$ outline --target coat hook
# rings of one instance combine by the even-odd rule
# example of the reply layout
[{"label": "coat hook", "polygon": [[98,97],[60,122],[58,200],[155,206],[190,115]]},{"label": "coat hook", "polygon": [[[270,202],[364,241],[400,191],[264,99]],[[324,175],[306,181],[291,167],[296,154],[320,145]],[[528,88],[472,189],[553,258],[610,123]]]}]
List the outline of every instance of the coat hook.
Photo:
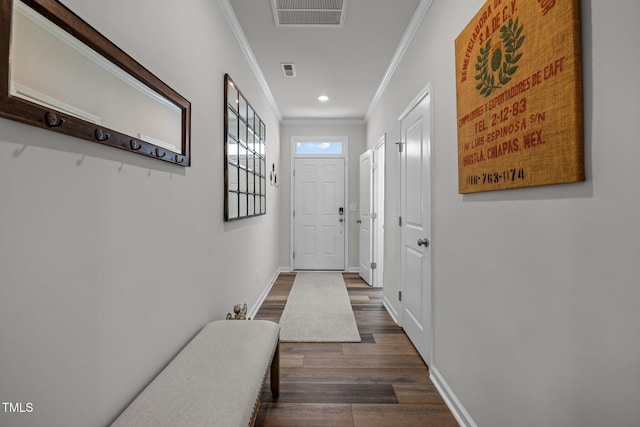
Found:
[{"label": "coat hook", "polygon": [[131,149],[135,151],[137,151],[141,149],[142,148],[142,144],[136,143],[138,142],[134,139],[131,139],[129,144]]},{"label": "coat hook", "polygon": [[162,158],[164,157],[166,153],[164,152],[163,151],[161,155],[160,153],[161,153],[159,149],[157,147],[155,153],[155,154],[158,158]]},{"label": "coat hook", "polygon": [[95,138],[99,141],[105,141],[109,139],[110,138],[110,134],[106,132],[102,129],[101,128],[97,128],[95,131]]},{"label": "coat hook", "polygon": [[57,115],[56,113],[52,112],[46,112],[45,116],[45,120],[46,124],[50,127],[58,127],[64,124],[65,120]]}]

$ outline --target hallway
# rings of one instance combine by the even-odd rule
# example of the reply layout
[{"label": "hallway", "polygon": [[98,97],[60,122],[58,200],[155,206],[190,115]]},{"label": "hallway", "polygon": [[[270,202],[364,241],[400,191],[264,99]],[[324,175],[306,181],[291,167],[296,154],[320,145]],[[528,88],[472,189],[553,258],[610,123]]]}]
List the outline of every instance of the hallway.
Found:
[{"label": "hallway", "polygon": [[[256,426],[263,426],[426,426],[441,427],[458,425],[453,416],[429,379],[428,369],[400,327],[395,324],[382,304],[383,289],[368,287],[356,273],[343,273],[361,337],[363,343],[281,343],[281,395],[277,402],[273,402],[266,381]],[[281,273],[255,318],[279,321],[296,273]]]},{"label": "hallway", "polygon": [[[343,209],[345,271],[356,272],[360,267],[359,221],[373,213],[359,198],[359,156],[384,141],[384,205],[379,216],[382,262],[374,270],[383,271],[384,290],[367,288],[348,275],[351,300],[364,342],[359,344],[285,344],[282,350],[282,396],[275,404],[264,394],[260,425],[449,425],[474,427],[636,427],[640,425],[640,309],[640,197],[640,181],[634,178],[640,156],[636,124],[640,115],[640,58],[632,41],[640,39],[640,1],[599,2],[592,0],[545,1],[429,0],[335,0],[347,5],[342,27],[279,27],[270,6],[299,0],[199,0],[185,2],[52,0],[0,0],[3,33],[1,54],[5,116],[0,119],[0,394],[2,427],[105,426],[112,422],[208,322],[224,319],[236,304],[246,304],[251,317],[279,320],[294,276],[278,273],[295,271],[295,155],[298,142],[345,141],[345,191]],[[33,67],[33,79],[52,84],[48,95],[37,86],[30,88],[101,119],[85,121],[83,137],[72,136],[82,119],[54,108],[26,106],[29,101],[12,94],[13,68],[13,5],[19,3],[38,13],[46,5],[67,9],[128,56],[122,65],[102,57],[127,76],[129,58],[145,69],[149,85],[157,79],[190,103],[190,113],[118,133],[101,112],[122,113],[130,103],[112,91],[105,98],[84,91],[85,79],[72,79],[72,90],[64,91],[54,69]],[[429,197],[409,199],[430,208],[430,232],[408,238],[405,231],[413,221],[402,202],[402,153],[409,155],[401,124],[425,90],[431,94],[428,156],[432,166],[423,179],[409,179],[414,186],[432,185]],[[409,331],[406,307],[418,301],[408,292],[403,241],[426,247],[432,260],[430,312],[433,349],[428,370],[393,319]],[[557,150],[574,165],[582,162],[585,181],[470,193],[460,192],[460,184],[554,176],[557,169],[544,167]],[[492,92],[481,77],[508,60],[500,29],[518,20],[522,50],[511,56],[511,80]],[[486,101],[458,107],[458,86],[478,78]],[[189,150],[190,167],[178,153],[139,139],[165,140],[160,131],[171,124],[182,131],[172,144],[179,151]],[[261,215],[226,222],[225,196],[247,216],[258,197]],[[582,108],[567,109],[555,100],[567,79],[575,90],[571,98]],[[237,108],[226,99],[225,74],[238,84]],[[557,42],[578,39],[581,49],[556,51]],[[568,121],[581,136],[558,139]],[[573,22],[563,33],[541,22]],[[542,162],[524,175],[519,160]],[[568,62],[581,63],[581,74],[569,74]],[[25,48],[23,60],[44,59]],[[467,40],[467,27],[483,31]],[[284,65],[295,66],[295,77],[286,75]],[[492,162],[511,159],[507,169]],[[147,119],[147,107],[134,112]],[[30,414],[10,409],[32,407]],[[569,110],[581,120],[567,120]],[[334,0],[300,0],[330,4]],[[119,140],[119,149],[104,143]],[[464,173],[472,165],[479,173]]]}]

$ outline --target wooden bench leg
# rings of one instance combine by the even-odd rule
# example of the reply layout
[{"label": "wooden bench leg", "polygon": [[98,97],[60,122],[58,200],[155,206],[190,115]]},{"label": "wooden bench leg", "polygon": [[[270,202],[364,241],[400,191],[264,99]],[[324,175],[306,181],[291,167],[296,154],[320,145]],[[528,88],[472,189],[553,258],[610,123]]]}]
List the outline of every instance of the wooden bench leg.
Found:
[{"label": "wooden bench leg", "polygon": [[276,347],[270,369],[270,385],[273,398],[279,398],[280,373],[280,367],[279,346],[279,342]]}]

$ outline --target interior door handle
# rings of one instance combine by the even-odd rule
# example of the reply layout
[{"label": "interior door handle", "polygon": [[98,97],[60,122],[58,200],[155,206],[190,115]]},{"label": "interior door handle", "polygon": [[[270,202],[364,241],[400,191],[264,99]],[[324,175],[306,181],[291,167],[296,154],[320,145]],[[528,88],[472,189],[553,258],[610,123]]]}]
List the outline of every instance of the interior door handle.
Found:
[{"label": "interior door handle", "polygon": [[429,240],[426,238],[422,239],[420,239],[417,241],[417,245],[420,246],[424,246],[425,248],[429,246]]},{"label": "interior door handle", "polygon": [[361,218],[360,220],[359,218],[357,221],[358,224],[361,224],[362,222]]}]

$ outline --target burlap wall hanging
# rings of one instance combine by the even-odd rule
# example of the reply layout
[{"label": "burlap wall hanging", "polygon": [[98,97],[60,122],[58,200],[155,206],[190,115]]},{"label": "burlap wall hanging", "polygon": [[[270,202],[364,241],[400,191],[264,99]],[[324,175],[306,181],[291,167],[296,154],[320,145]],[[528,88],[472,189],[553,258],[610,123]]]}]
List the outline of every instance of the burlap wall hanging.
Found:
[{"label": "burlap wall hanging", "polygon": [[583,120],[579,0],[488,0],[455,41],[456,63],[459,193],[467,193],[572,182],[584,181]]}]

